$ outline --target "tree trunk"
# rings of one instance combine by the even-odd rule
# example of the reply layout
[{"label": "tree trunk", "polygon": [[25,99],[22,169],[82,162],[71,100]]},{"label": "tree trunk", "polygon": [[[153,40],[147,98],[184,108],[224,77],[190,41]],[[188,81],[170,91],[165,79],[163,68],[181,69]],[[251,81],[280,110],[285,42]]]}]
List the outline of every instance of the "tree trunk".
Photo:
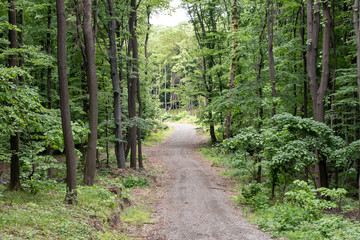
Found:
[{"label": "tree trunk", "polygon": [[97,93],[98,93],[96,69],[95,57],[95,53],[94,36],[93,36],[91,20],[92,6],[91,0],[84,0],[84,35],[86,60],[86,67],[87,79],[89,94],[89,127],[90,131],[88,139],[88,145],[85,165],[84,180],[85,185],[91,186],[94,184],[96,168],[97,131],[98,121],[98,102]]},{"label": "tree trunk", "polygon": [[[19,144],[20,140],[19,138],[19,134],[16,130],[14,134],[10,136],[10,149],[12,154],[11,158],[10,171],[10,179],[9,188],[12,190],[17,190],[21,188],[20,179],[20,171],[19,148]],[[17,23],[16,18],[16,0],[8,0],[9,6],[8,12],[9,24],[15,27]],[[13,30],[9,30],[8,36],[10,44],[11,49],[17,49],[17,33],[15,29],[11,29]],[[8,62],[9,68],[13,68],[17,66],[17,58],[15,54],[9,56]],[[18,79],[14,78],[14,84],[17,85],[17,80]]]},{"label": "tree trunk", "polygon": [[357,79],[358,89],[359,103],[360,101],[360,29],[359,14],[360,10],[359,9],[359,0],[355,0],[354,7],[354,24],[356,37],[357,47]]},{"label": "tree trunk", "polygon": [[[147,6],[146,7],[147,17],[147,21],[148,27],[145,39],[145,43],[144,47],[145,53],[145,75],[146,79],[147,81],[148,73],[147,69],[148,65],[148,51],[147,51],[149,35],[150,27],[150,18],[151,10],[149,5]],[[142,147],[141,132],[141,128],[139,127],[137,128],[138,142],[138,158],[139,168],[143,168]],[[142,117],[143,106],[141,98],[140,86],[140,82],[138,77],[137,88],[137,98],[139,106],[139,109],[138,116],[140,120]]]},{"label": "tree trunk", "polygon": [[164,90],[165,88],[164,95],[164,108],[166,112],[167,109],[167,91],[166,93],[167,87],[167,74],[166,61],[164,64],[164,84],[165,82]]},{"label": "tree trunk", "polygon": [[[132,12],[130,13],[129,26],[130,37],[132,53],[133,62],[132,69],[133,73],[130,80],[130,90],[131,88],[129,99],[130,97],[130,108],[129,117],[132,122],[136,115],[136,103],[138,75],[138,48],[136,28],[137,8],[136,4],[136,0],[131,0],[131,4]],[[134,122],[130,128],[129,137],[129,142],[131,150],[130,161],[130,167],[136,169],[136,127]]]},{"label": "tree trunk", "polygon": [[[303,84],[303,116],[304,118],[308,118],[308,81],[307,77],[305,77]],[[305,17],[305,6],[303,1],[302,3],[302,22],[303,26],[299,31],[300,36],[302,45],[305,46],[306,42],[305,41],[305,22],[306,24]],[[304,76],[308,76],[307,75],[307,66],[306,55],[306,51],[302,51],[303,65]]]},{"label": "tree trunk", "polygon": [[68,86],[66,63],[66,18],[65,13],[64,0],[56,0],[57,16],[57,27],[58,25],[57,34],[57,44],[58,66],[59,87],[60,91],[60,103],[61,115],[65,149],[66,161],[66,168],[67,172],[66,179],[67,184],[65,201],[70,204],[74,203],[76,201],[77,193],[76,187],[77,183],[76,174],[76,167],[75,150],[71,124],[69,99]]},{"label": "tree trunk", "polygon": [[[18,36],[18,48],[22,48],[23,42],[23,11],[24,10],[20,9],[17,16],[19,20],[18,20],[17,24],[21,31],[19,31]],[[20,52],[19,55],[19,63],[18,65],[21,69],[22,67],[24,62],[24,58],[22,54]],[[19,76],[19,81],[20,85],[24,84],[24,78],[23,76]]]},{"label": "tree trunk", "polygon": [[[233,36],[232,43],[232,55],[230,67],[230,71],[229,88],[230,92],[234,87],[234,82],[236,73],[237,59],[237,39],[236,35],[238,28],[239,30],[238,19],[238,8],[237,1],[233,0],[232,9],[232,32]],[[225,131],[224,140],[230,137],[231,114],[231,106],[229,106],[227,110],[227,112],[225,122]],[[230,93],[229,98],[233,97]]]},{"label": "tree trunk", "polygon": [[[50,35],[51,28],[52,14],[52,10],[51,3],[48,7],[47,29],[48,30],[47,35],[46,50],[48,55],[50,56],[51,54],[51,33]],[[51,81],[52,67],[48,67],[47,70],[47,107],[48,109],[52,109],[52,105],[51,84],[52,83]],[[50,157],[52,155],[53,151],[52,147],[48,145],[47,149],[47,153]],[[48,178],[52,178],[52,168],[48,168],[47,172],[47,176]],[[50,4],[51,2],[51,0],[50,0]]]},{"label": "tree trunk", "polygon": [[[273,31],[274,23],[276,16],[274,12],[274,4],[273,0],[271,0],[270,4],[270,0],[267,0],[267,19],[268,17],[267,23],[268,43],[269,64],[269,70],[270,80],[272,91],[273,101],[276,101],[277,95],[275,79],[275,68],[273,52]],[[276,102],[273,102],[272,116],[276,115]]]},{"label": "tree trunk", "polygon": [[[354,6],[353,7],[354,21],[354,25],[356,37],[357,49],[357,76],[358,90],[359,104],[360,102],[360,31],[359,12],[359,2],[360,0],[355,0]],[[359,189],[358,191],[359,195],[359,204],[360,202],[360,177],[358,181]],[[358,165],[360,165],[359,162]]]},{"label": "tree trunk", "polygon": [[115,30],[116,24],[114,17],[114,11],[113,0],[108,0],[108,11],[107,11],[109,19],[109,35],[110,43],[109,47],[110,51],[110,59],[109,59],[111,71],[111,75],[113,90],[113,98],[114,100],[113,105],[114,109],[115,129],[115,136],[116,140],[115,145],[115,152],[117,163],[118,168],[126,168],[125,161],[125,154],[123,141],[122,130],[122,120],[121,104],[120,87],[120,83],[118,71],[117,66],[117,52],[115,34]]},{"label": "tree trunk", "polygon": [[[320,23],[320,3],[316,2],[314,6],[314,13],[312,10],[312,0],[308,0],[307,11],[307,31],[308,35],[307,60],[307,65],[310,84],[309,82],[312,99],[314,120],[320,122],[324,122],[324,99],[330,75],[330,30],[331,28],[330,11],[328,4],[323,4],[323,21],[324,25],[323,30],[323,50],[322,63],[323,67],[321,77],[320,86],[317,80],[317,75],[316,71]],[[314,153],[319,157],[319,161],[315,163],[315,170],[317,174],[315,181],[316,187],[328,187],[328,180],[326,163],[326,159],[322,159],[317,148]]]}]

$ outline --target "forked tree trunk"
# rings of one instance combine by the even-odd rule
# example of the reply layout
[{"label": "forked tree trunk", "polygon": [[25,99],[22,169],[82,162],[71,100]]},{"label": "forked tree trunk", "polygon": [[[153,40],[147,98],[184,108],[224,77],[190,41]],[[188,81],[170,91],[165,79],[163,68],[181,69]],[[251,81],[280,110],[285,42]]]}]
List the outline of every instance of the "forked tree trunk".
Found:
[{"label": "forked tree trunk", "polygon": [[[330,73],[330,31],[331,27],[330,14],[330,9],[327,3],[323,4],[323,21],[324,25],[323,30],[323,50],[322,63],[323,67],[321,77],[320,86],[317,79],[317,72],[316,72],[318,48],[320,23],[320,3],[315,1],[314,10],[313,12],[312,0],[307,0],[307,29],[308,37],[307,44],[308,42],[307,51],[307,64],[310,88],[312,100],[314,120],[320,122],[324,122],[324,99],[329,79]],[[315,163],[315,170],[317,174],[315,181],[316,187],[328,187],[328,181],[326,161],[320,154],[317,148],[314,153],[319,157],[319,161]]]},{"label": "forked tree trunk", "polygon": [[[20,141],[19,134],[16,130],[14,134],[10,136],[10,149],[12,153],[11,159],[10,170],[10,181],[9,188],[12,190],[17,190],[21,188],[20,179],[20,171],[19,148],[19,143]],[[16,18],[16,0],[8,0],[9,5],[8,14],[9,18],[9,22],[12,26],[16,26],[17,23]],[[9,37],[10,46],[8,46],[12,49],[17,49],[17,33],[15,29],[11,29],[13,30],[9,30],[8,39]],[[8,63],[9,67],[12,68],[17,66],[17,58],[15,54],[9,56]],[[17,85],[17,80],[18,79],[14,78],[14,84]]]},{"label": "forked tree trunk", "polygon": [[58,25],[57,34],[57,44],[58,66],[59,87],[60,93],[60,104],[62,124],[63,133],[66,159],[66,182],[67,184],[65,201],[70,204],[74,203],[76,201],[77,193],[76,187],[77,183],[76,172],[76,167],[75,150],[71,124],[69,99],[68,86],[66,63],[66,20],[65,11],[64,0],[56,0],[57,16],[57,27]]},{"label": "forked tree trunk", "polygon": [[111,75],[113,90],[113,101],[114,99],[113,105],[114,109],[115,129],[115,136],[116,140],[115,145],[115,152],[117,163],[118,168],[126,168],[125,161],[125,154],[123,141],[122,130],[122,120],[121,104],[120,87],[120,83],[119,76],[117,68],[117,51],[115,35],[115,31],[116,23],[114,17],[114,11],[113,0],[108,0],[108,17],[110,18],[109,23],[109,36],[110,42],[109,47],[110,59],[109,59],[111,71]]},{"label": "forked tree trunk", "polygon": [[88,145],[85,165],[84,180],[85,185],[91,186],[94,184],[96,168],[97,138],[98,114],[98,100],[97,95],[98,91],[97,86],[97,80],[95,58],[95,49],[94,40],[91,21],[92,5],[91,0],[84,0],[84,35],[86,60],[86,69],[87,79],[89,94],[89,127],[90,131],[88,139]]}]

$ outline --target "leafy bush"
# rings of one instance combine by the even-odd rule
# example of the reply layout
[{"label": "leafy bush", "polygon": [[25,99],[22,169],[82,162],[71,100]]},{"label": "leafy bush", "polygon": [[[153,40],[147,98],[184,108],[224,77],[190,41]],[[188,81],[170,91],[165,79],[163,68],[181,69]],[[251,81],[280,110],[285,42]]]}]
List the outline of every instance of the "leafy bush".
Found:
[{"label": "leafy bush", "polygon": [[149,181],[148,179],[141,176],[137,177],[130,175],[128,176],[126,176],[122,181],[123,186],[126,188],[144,187],[149,185]]},{"label": "leafy bush", "polygon": [[345,219],[341,216],[320,214],[316,219],[307,214],[307,210],[299,206],[287,203],[281,204],[279,203],[274,206],[257,213],[261,214],[261,218],[257,222],[262,229],[272,233],[273,237],[278,238],[284,237],[290,240],[297,240],[302,239],[306,240],[311,239],[327,239],[331,240],[350,239],[360,239],[360,224],[356,221]]},{"label": "leafy bush", "polygon": [[265,208],[269,206],[269,199],[266,193],[265,194],[265,190],[262,185],[262,184],[256,182],[252,182],[251,184],[245,185],[242,186],[241,191],[245,203],[249,204],[253,207],[257,209],[258,208]]},{"label": "leafy bush", "polygon": [[326,197],[332,194],[335,195],[334,191],[335,192],[341,193],[341,190],[332,190],[324,188],[315,189],[310,186],[305,182],[300,180],[295,180],[293,183],[295,187],[294,189],[286,193],[285,194],[288,203],[304,208],[307,212],[307,214],[311,217],[319,216],[323,210],[337,207],[338,206],[334,203],[324,199],[319,199],[317,196],[317,192]]},{"label": "leafy bush", "polygon": [[307,220],[309,216],[306,212],[306,210],[300,207],[290,204],[277,204],[261,212],[262,218],[257,222],[261,228],[267,231],[274,233],[276,237],[280,237],[282,232],[294,231],[298,230],[301,225]]}]

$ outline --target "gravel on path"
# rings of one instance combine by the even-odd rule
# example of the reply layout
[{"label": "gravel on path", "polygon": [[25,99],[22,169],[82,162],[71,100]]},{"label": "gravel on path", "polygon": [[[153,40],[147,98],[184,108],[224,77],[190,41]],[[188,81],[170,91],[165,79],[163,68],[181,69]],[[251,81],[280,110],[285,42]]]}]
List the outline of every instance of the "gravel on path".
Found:
[{"label": "gravel on path", "polygon": [[224,186],[219,184],[221,181],[216,173],[197,160],[194,150],[203,142],[203,137],[197,135],[195,126],[184,124],[168,124],[176,129],[168,140],[159,147],[157,154],[173,172],[173,181],[166,198],[160,205],[166,205],[159,207],[158,215],[162,215],[161,238],[158,236],[146,236],[147,239],[190,240],[208,240],[213,239],[220,240],[271,239],[269,235],[261,231],[242,217],[231,202]]}]

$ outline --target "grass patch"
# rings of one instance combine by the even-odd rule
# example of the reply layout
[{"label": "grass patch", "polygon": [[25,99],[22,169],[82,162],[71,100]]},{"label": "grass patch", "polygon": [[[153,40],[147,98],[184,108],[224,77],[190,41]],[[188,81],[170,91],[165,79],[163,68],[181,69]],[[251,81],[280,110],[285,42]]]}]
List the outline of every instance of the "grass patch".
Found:
[{"label": "grass patch", "polygon": [[142,226],[146,223],[150,223],[151,221],[151,219],[152,211],[139,205],[140,206],[130,207],[128,208],[124,210],[124,211],[120,218],[124,222],[134,226]]},{"label": "grass patch", "polygon": [[173,133],[174,129],[175,128],[169,127],[165,128],[167,129],[159,129],[155,132],[151,132],[151,134],[147,136],[143,142],[146,146],[154,146],[161,142],[167,137]]},{"label": "grass patch", "polygon": [[119,231],[111,227],[108,222],[108,218],[119,205],[119,200],[117,196],[105,188],[98,186],[89,187],[79,186],[78,191],[78,203],[73,205],[68,205],[64,203],[65,190],[66,186],[63,184],[57,184],[53,189],[34,194],[22,191],[16,192],[6,191],[4,186],[1,187],[2,196],[0,200],[0,233],[1,239],[104,239],[108,236],[116,235],[118,239],[126,239],[125,235]]}]

